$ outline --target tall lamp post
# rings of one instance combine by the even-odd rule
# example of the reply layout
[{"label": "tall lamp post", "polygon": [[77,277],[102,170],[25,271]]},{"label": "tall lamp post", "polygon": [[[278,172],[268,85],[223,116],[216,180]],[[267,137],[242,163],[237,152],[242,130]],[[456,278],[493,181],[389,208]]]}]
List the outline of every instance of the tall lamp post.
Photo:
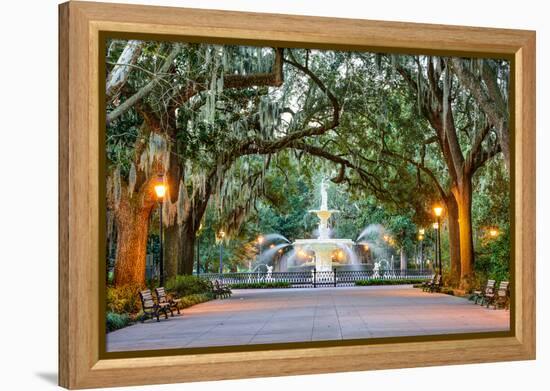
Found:
[{"label": "tall lamp post", "polygon": [[432,263],[432,269],[434,272],[437,271],[439,263],[438,262],[438,239],[437,241],[438,223],[436,222],[433,223],[433,228],[435,233],[434,238],[434,259]]},{"label": "tall lamp post", "polygon": [[218,236],[220,244],[219,263],[219,273],[222,274],[223,274],[223,240],[225,236],[225,232],[222,230],[220,230]]},{"label": "tall lamp post", "polygon": [[442,270],[441,249],[441,242],[440,237],[441,237],[440,233],[441,229],[441,217],[443,210],[442,206],[436,205],[433,209],[437,219],[437,254],[439,273],[442,277]]},{"label": "tall lamp post", "polygon": [[419,229],[418,240],[419,238],[420,244],[420,270],[423,271],[423,242],[425,233],[425,229],[421,228],[423,229]]},{"label": "tall lamp post", "polygon": [[159,241],[160,247],[159,252],[159,282],[160,286],[164,286],[164,265],[163,242],[163,223],[162,219],[163,211],[163,203],[166,192],[167,187],[164,181],[164,176],[159,176],[157,182],[154,187],[158,202],[159,206]]}]

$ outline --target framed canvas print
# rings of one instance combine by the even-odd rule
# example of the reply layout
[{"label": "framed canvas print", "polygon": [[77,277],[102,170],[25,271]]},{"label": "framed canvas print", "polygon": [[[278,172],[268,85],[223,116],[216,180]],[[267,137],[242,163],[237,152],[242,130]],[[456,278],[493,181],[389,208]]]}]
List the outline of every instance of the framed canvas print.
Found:
[{"label": "framed canvas print", "polygon": [[130,385],[529,359],[535,358],[535,32],[527,31],[79,2],[60,4],[60,385],[69,388]]}]

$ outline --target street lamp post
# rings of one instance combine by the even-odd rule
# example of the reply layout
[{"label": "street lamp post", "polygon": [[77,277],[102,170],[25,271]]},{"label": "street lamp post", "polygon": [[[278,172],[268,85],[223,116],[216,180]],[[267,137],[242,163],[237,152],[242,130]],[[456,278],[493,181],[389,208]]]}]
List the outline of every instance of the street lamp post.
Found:
[{"label": "street lamp post", "polygon": [[154,187],[155,192],[158,200],[159,206],[159,269],[159,282],[160,286],[164,286],[164,264],[163,241],[163,223],[162,219],[163,211],[163,203],[166,192],[167,187],[164,182],[164,176],[159,176],[157,183]]},{"label": "street lamp post", "polygon": [[438,263],[439,273],[442,277],[442,269],[441,250],[441,241],[440,237],[441,237],[440,233],[441,229],[441,217],[443,210],[444,209],[440,206],[436,206],[432,209],[434,209],[434,214],[436,215],[437,219],[437,253]]},{"label": "street lamp post", "polygon": [[434,231],[435,232],[434,239],[434,262],[432,262],[432,268],[435,272],[439,267],[439,258],[437,254],[440,252],[438,250],[437,233],[439,229],[439,225],[436,221],[433,225]]},{"label": "street lamp post", "polygon": [[423,266],[424,268],[423,261],[423,243],[425,232],[426,231],[422,228],[423,229],[419,229],[419,233],[418,238],[420,242],[420,270],[423,271]]},{"label": "street lamp post", "polygon": [[220,244],[219,263],[219,273],[222,274],[223,274],[223,239],[225,236],[225,232],[222,230],[220,230],[218,235],[219,237]]}]

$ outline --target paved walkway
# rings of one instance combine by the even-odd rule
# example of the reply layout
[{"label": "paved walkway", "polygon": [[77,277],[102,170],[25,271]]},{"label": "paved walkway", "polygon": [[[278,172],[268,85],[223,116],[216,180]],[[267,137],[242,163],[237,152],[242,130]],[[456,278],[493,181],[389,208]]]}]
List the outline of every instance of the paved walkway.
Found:
[{"label": "paved walkway", "polygon": [[158,322],[150,320],[107,334],[107,351],[121,351],[270,343],[314,341],[399,336],[426,335],[509,330],[509,311],[488,309],[476,305],[465,299],[437,293],[425,293],[410,286],[381,286],[377,287],[356,287],[253,290],[235,290],[231,299],[215,300],[200,304],[184,310],[182,315]]}]

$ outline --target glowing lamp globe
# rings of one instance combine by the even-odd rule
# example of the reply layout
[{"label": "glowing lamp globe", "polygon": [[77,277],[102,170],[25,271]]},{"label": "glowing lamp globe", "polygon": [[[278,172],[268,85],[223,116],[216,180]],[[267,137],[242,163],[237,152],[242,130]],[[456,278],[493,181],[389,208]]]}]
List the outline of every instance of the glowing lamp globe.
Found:
[{"label": "glowing lamp globe", "polygon": [[441,206],[438,205],[433,208],[434,212],[434,214],[438,217],[440,217],[442,215],[443,209]]},{"label": "glowing lamp globe", "polygon": [[166,193],[166,186],[163,184],[158,184],[154,186],[154,189],[157,197],[160,199],[164,198],[164,197]]}]

